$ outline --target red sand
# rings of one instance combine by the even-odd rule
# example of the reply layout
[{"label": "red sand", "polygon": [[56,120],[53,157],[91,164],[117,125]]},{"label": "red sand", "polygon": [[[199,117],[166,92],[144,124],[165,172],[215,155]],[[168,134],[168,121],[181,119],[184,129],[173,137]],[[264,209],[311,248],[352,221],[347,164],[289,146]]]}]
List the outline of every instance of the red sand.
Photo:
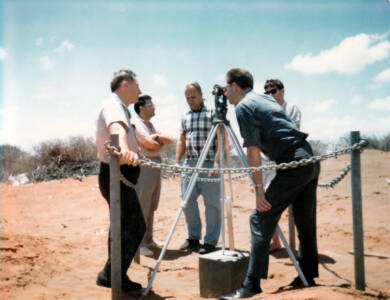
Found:
[{"label": "red sand", "polygon": [[[107,253],[106,244],[108,221],[108,208],[98,190],[96,177],[88,177],[81,182],[71,179],[19,186],[5,186],[1,187],[0,250],[0,294],[2,299],[111,299],[111,290],[95,286],[96,275],[105,262]],[[320,276],[317,280],[319,286],[305,289],[280,291],[279,288],[286,285],[297,275],[285,251],[271,255],[268,281],[262,281],[263,294],[253,299],[311,299],[390,299],[390,258],[380,258],[378,254],[390,256],[390,186],[385,180],[390,177],[390,154],[367,149],[362,156],[362,183],[364,227],[364,243],[366,254],[374,254],[365,257],[365,274],[367,287],[365,292],[354,290],[354,256],[348,253],[353,247],[350,184],[349,174],[334,190],[318,189],[318,242],[320,257]],[[179,222],[167,252],[152,287],[153,292],[144,299],[199,299],[198,254],[186,254],[177,250],[187,235],[183,216]],[[233,210],[236,248],[248,251],[250,238],[248,217],[254,206],[254,198],[246,179],[234,183],[235,194]],[[160,205],[156,214],[155,239],[162,241],[167,237],[179,207],[180,199],[180,180],[164,180]],[[154,258],[141,257],[141,265],[133,263],[129,272],[130,278],[145,285],[158,257],[157,252]],[[349,161],[348,155],[335,159],[328,160],[322,164],[321,181],[326,181],[339,174]],[[287,216],[283,214],[280,225],[287,236]],[[133,299],[130,295],[125,299]]]}]

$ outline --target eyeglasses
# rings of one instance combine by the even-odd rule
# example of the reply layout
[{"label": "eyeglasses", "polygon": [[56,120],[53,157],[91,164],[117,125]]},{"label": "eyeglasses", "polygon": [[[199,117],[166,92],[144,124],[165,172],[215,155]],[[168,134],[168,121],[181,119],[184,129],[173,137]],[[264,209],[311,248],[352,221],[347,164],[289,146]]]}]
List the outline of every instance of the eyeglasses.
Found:
[{"label": "eyeglasses", "polygon": [[154,103],[147,103],[149,104],[145,104],[144,107],[154,107]]},{"label": "eyeglasses", "polygon": [[273,89],[266,91],[263,93],[268,95],[271,94],[275,94],[277,92],[277,88],[273,88]]}]

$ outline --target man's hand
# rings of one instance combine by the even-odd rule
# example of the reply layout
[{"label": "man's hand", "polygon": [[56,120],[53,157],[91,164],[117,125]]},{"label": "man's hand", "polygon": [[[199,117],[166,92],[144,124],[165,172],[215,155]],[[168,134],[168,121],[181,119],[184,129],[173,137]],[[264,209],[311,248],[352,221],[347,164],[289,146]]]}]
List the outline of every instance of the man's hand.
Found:
[{"label": "man's hand", "polygon": [[153,140],[161,145],[162,144],[160,140],[159,139],[159,135],[157,134],[154,134],[150,135],[150,136],[152,140]]},{"label": "man's hand", "polygon": [[122,156],[121,157],[122,160],[129,165],[136,166],[138,166],[139,162],[139,158],[138,154],[132,151],[128,150],[123,150],[121,153]]},{"label": "man's hand", "polygon": [[256,207],[257,211],[262,212],[263,212],[270,210],[272,208],[271,204],[265,199],[265,196],[263,191],[256,191]]}]

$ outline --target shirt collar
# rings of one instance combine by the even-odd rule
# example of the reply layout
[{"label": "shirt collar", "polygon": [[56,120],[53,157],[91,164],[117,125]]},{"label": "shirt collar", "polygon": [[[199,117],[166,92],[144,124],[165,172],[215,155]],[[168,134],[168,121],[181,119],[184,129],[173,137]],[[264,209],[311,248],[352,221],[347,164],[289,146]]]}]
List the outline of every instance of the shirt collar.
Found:
[{"label": "shirt collar", "polygon": [[119,102],[124,108],[128,114],[129,118],[131,118],[131,114],[128,108],[124,103],[122,99],[115,93],[112,93],[112,96],[113,100]]},{"label": "shirt collar", "polygon": [[204,100],[203,100],[198,110],[196,110],[196,111],[190,108],[190,111],[196,113],[198,113],[202,111],[205,106],[204,104]]}]

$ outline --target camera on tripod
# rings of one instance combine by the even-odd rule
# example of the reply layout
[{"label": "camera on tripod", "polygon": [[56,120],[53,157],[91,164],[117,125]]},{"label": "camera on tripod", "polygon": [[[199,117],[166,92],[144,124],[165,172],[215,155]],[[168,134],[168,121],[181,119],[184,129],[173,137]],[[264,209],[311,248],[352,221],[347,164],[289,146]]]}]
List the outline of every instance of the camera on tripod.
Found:
[{"label": "camera on tripod", "polygon": [[224,94],[226,91],[226,87],[221,86],[217,84],[215,84],[213,88],[212,94],[215,96],[215,114],[214,123],[223,122],[228,122],[226,118],[227,110],[227,99],[225,95]]}]

